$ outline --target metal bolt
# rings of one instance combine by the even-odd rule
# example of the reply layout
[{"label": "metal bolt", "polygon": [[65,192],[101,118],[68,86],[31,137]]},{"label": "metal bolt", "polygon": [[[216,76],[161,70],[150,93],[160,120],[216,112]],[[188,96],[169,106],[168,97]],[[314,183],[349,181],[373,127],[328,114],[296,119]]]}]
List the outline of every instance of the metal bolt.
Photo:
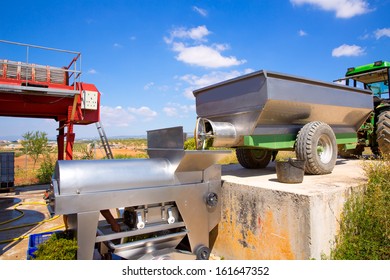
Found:
[{"label": "metal bolt", "polygon": [[208,206],[213,207],[217,206],[218,202],[218,195],[216,194],[217,193],[211,192],[207,194],[206,198],[206,202]]},{"label": "metal bolt", "polygon": [[167,219],[168,223],[168,224],[172,224],[175,223],[175,217],[173,216],[172,209],[170,208],[168,208],[168,221]]},{"label": "metal bolt", "polygon": [[137,213],[137,228],[139,229],[143,229],[145,226],[145,224],[142,219],[142,213],[138,212]]}]

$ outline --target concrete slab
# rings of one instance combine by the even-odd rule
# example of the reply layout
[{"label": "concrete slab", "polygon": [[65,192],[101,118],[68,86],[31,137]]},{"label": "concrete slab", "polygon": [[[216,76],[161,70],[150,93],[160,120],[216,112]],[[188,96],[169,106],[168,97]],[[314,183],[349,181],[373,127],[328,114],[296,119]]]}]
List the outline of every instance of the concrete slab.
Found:
[{"label": "concrete slab", "polygon": [[266,168],[261,170],[253,170],[245,169],[238,165],[227,165],[222,167],[222,196],[220,200],[222,204],[222,220],[214,234],[215,241],[212,253],[227,259],[320,259],[322,254],[328,255],[335,236],[339,228],[338,222],[344,203],[350,192],[365,180],[361,160],[349,160],[339,159],[332,174],[324,175],[305,175],[303,182],[298,184],[286,184],[278,182],[274,162]]}]

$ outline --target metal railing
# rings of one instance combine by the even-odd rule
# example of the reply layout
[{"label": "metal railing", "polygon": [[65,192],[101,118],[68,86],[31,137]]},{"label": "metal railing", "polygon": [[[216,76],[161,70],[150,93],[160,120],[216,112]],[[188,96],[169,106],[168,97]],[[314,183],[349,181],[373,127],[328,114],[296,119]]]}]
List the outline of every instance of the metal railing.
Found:
[{"label": "metal railing", "polygon": [[3,40],[0,40],[0,43],[9,44],[26,48],[26,58],[25,62],[19,62],[9,61],[4,59],[1,63],[9,65],[13,67],[20,65],[22,69],[25,73],[21,75],[21,79],[25,81],[27,85],[32,74],[32,68],[46,68],[46,66],[40,65],[30,64],[29,58],[31,49],[38,49],[50,51],[57,52],[61,53],[74,54],[75,56],[71,61],[69,65],[62,68],[56,67],[52,67],[55,71],[62,70],[67,77],[67,81],[68,85],[73,85],[76,91],[76,82],[80,82],[82,72],[81,69],[81,52],[60,49],[40,46],[36,45],[22,43]]}]

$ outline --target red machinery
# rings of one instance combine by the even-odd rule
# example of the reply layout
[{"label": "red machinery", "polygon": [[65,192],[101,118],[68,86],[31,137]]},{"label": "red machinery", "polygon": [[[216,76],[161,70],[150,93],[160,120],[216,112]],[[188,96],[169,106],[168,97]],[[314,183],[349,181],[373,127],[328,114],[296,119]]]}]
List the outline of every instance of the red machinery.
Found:
[{"label": "red machinery", "polygon": [[29,48],[38,48],[46,50],[64,52],[76,55],[69,65],[61,68],[34,64],[25,62],[18,62],[2,59],[0,59],[0,116],[14,117],[41,118],[53,119],[59,122],[57,141],[58,147],[58,160],[64,159],[64,150],[66,153],[66,159],[71,160],[73,156],[73,146],[75,138],[75,134],[73,131],[73,125],[85,125],[99,122],[100,114],[100,93],[94,85],[80,82],[81,70],[77,69],[77,63],[81,56],[81,53],[24,44],[0,40],[0,42],[27,47],[27,62]]}]

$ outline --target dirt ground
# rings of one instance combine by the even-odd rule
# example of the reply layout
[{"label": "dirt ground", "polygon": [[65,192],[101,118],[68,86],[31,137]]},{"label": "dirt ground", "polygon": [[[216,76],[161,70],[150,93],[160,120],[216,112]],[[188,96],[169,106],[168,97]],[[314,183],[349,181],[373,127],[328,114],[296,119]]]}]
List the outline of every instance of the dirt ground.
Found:
[{"label": "dirt ground", "polygon": [[[133,148],[122,148],[120,149],[112,149],[112,152],[114,156],[125,155],[132,156],[134,157],[140,154],[145,153],[144,151]],[[23,156],[15,157],[15,167],[24,168],[30,168],[28,169],[32,169],[34,164],[32,159],[28,156],[22,155]],[[101,158],[105,157],[104,150],[100,149],[96,149],[96,152],[94,152],[94,158],[99,159],[103,159]],[[75,159],[82,156],[81,153],[74,152]],[[37,167],[39,166],[43,159],[41,158],[39,158],[36,164],[36,168]],[[54,153],[52,156],[55,157]]]}]

